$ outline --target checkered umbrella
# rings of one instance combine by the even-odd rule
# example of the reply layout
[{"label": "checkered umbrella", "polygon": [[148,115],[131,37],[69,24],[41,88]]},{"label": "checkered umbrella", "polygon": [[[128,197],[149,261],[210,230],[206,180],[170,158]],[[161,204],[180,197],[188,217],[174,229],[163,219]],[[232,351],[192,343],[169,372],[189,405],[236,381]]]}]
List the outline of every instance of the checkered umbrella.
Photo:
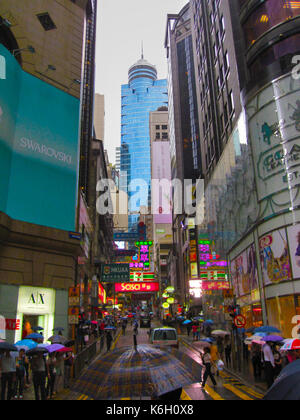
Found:
[{"label": "checkered umbrella", "polygon": [[137,352],[131,347],[118,349],[93,363],[74,384],[73,391],[87,395],[96,400],[111,400],[123,398],[160,396],[160,395],[194,383],[199,381],[201,377],[201,366],[186,355],[174,349],[170,350],[146,345],[139,345]]}]

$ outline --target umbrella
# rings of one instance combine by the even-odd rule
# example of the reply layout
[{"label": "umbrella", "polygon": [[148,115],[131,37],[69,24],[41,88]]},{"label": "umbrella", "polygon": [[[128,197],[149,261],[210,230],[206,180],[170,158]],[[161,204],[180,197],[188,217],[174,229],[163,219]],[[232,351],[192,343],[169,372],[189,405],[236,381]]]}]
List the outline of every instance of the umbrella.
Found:
[{"label": "umbrella", "polygon": [[30,339],[26,339],[19,341],[14,345],[20,350],[21,348],[28,349],[28,350],[37,347],[37,343],[34,341]]},{"label": "umbrella", "polygon": [[261,326],[263,327],[256,328],[254,331],[254,333],[260,332],[269,333],[267,334],[274,333],[278,333],[281,331],[275,327],[269,326]]},{"label": "umbrella", "polygon": [[215,340],[212,338],[205,338],[200,340],[203,342],[212,344]]},{"label": "umbrella", "polygon": [[300,339],[292,339],[292,340],[287,342],[282,346],[280,350],[283,351],[297,350],[300,349]]},{"label": "umbrella", "polygon": [[72,352],[73,351],[72,348],[64,347],[60,348],[62,349],[57,350],[57,352],[64,352],[62,353],[67,352]]},{"label": "umbrella", "polygon": [[266,342],[261,340],[253,340],[251,344],[257,344],[263,346],[265,343],[266,345]]},{"label": "umbrella", "polygon": [[287,366],[283,369],[278,377],[263,399],[266,400],[282,400],[300,400],[300,360],[296,360]]},{"label": "umbrella", "polygon": [[51,345],[50,345],[46,347],[49,353],[57,352],[58,351],[63,348],[65,347],[61,344],[53,344]]},{"label": "umbrella", "polygon": [[37,331],[42,331],[45,329],[43,327],[37,326],[36,327],[32,327],[32,330],[36,332]]},{"label": "umbrella", "polygon": [[231,334],[227,331],[221,330],[215,330],[210,334],[218,336],[224,336],[229,335]]},{"label": "umbrella", "polygon": [[183,325],[186,325],[192,323],[192,321],[190,320],[185,320],[183,323]]},{"label": "umbrella", "polygon": [[253,336],[246,338],[244,342],[246,345],[250,345],[253,343],[251,342],[257,341],[261,341],[262,339],[263,338],[259,335],[253,335]]},{"label": "umbrella", "polygon": [[285,339],[283,337],[274,335],[266,335],[268,336],[264,336],[263,339],[266,342],[281,342]]},{"label": "umbrella", "polygon": [[176,390],[181,387],[189,385],[199,381],[201,377],[202,367],[186,354],[177,350],[155,347],[148,345],[139,345],[136,352],[132,347],[119,348],[97,360],[87,369],[75,383],[72,391],[78,393],[87,395],[96,400],[110,400],[125,398],[136,398],[158,396]]},{"label": "umbrella", "polygon": [[44,347],[36,347],[36,348],[28,350],[25,355],[32,356],[40,354],[44,354],[48,353],[48,350]]},{"label": "umbrella", "polygon": [[51,344],[66,344],[64,343],[68,341],[68,338],[65,337],[60,335],[54,335],[47,339],[49,340],[46,340],[51,342]]},{"label": "umbrella", "polygon": [[210,325],[214,324],[214,321],[213,321],[209,319],[209,320],[204,321],[204,323],[205,325],[210,324]]},{"label": "umbrella", "polygon": [[44,338],[41,334],[37,333],[33,333],[25,337],[26,339],[39,340],[44,340]]},{"label": "umbrella", "polygon": [[253,333],[255,331],[256,327],[251,327],[249,328],[248,328],[244,331],[247,333]]},{"label": "umbrella", "polygon": [[0,342],[0,352],[4,351],[8,351],[17,352],[18,350],[18,349],[15,345],[5,342]]},{"label": "umbrella", "polygon": [[64,328],[62,327],[56,327],[52,330],[55,331],[64,331]]}]

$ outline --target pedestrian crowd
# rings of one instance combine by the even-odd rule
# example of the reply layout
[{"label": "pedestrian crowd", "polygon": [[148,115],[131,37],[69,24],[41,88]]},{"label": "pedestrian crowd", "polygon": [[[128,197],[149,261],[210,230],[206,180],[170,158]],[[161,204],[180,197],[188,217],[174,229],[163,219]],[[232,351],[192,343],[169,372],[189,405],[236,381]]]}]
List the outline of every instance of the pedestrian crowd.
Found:
[{"label": "pedestrian crowd", "polygon": [[11,351],[6,351],[0,355],[1,400],[22,400],[24,397],[24,390],[28,389],[33,385],[35,400],[43,400],[52,399],[61,389],[70,387],[71,370],[74,360],[74,354],[70,352],[63,353],[59,352],[48,353],[47,357],[43,351],[38,351],[31,356],[27,356],[24,349],[20,349],[16,357]]}]

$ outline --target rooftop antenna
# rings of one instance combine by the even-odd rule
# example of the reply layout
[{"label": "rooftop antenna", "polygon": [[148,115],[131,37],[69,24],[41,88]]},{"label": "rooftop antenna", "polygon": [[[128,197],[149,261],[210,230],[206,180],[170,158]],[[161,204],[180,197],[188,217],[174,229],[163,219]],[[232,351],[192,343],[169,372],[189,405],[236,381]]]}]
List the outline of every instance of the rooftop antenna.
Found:
[{"label": "rooftop antenna", "polygon": [[143,42],[142,40],[142,44],[141,48],[142,46],[141,51],[141,58],[144,59],[144,53],[143,46]]}]

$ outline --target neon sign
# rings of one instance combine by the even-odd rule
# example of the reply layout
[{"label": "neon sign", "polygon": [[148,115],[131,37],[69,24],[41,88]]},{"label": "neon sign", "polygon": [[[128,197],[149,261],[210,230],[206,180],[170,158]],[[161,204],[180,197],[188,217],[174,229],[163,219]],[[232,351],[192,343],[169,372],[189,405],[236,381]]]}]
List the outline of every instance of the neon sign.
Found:
[{"label": "neon sign", "polygon": [[119,293],[134,292],[155,292],[159,291],[159,283],[157,282],[150,282],[152,283],[144,282],[138,282],[136,283],[116,283],[115,286],[115,292]]},{"label": "neon sign", "polygon": [[150,270],[150,261],[151,263],[150,254],[150,249],[153,245],[153,241],[140,241],[135,243],[136,247],[139,249],[138,254],[138,258],[134,257],[132,259],[132,263],[130,263],[130,268],[135,269]]}]

